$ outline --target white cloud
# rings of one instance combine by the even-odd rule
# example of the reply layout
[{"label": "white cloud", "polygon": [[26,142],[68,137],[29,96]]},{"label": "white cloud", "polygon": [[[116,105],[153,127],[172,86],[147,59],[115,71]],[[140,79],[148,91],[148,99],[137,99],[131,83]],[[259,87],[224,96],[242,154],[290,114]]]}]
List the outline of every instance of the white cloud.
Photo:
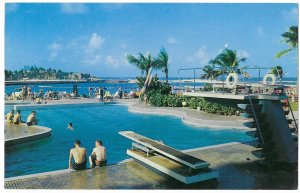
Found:
[{"label": "white cloud", "polygon": [[176,44],[177,42],[177,40],[173,37],[168,37],[166,40],[167,43],[170,44]]},{"label": "white cloud", "polygon": [[6,13],[11,13],[17,11],[18,7],[19,9],[19,4],[15,3],[7,3],[6,6],[5,11],[6,9]]},{"label": "white cloud", "polygon": [[83,61],[84,64],[89,65],[93,65],[100,64],[102,57],[100,54],[96,55],[90,56],[84,60]]},{"label": "white cloud", "polygon": [[237,56],[240,58],[249,58],[250,56],[250,55],[247,51],[243,50],[238,50],[237,52]]},{"label": "white cloud", "polygon": [[127,48],[127,44],[125,43],[123,44],[122,44],[119,46],[123,49],[126,49]]},{"label": "white cloud", "polygon": [[211,58],[211,57],[206,48],[206,46],[203,46],[197,50],[194,54],[193,56],[189,56],[187,59],[188,62],[198,62],[196,63],[201,64],[206,65],[209,61]]},{"label": "white cloud", "polygon": [[102,6],[106,11],[110,11],[119,10],[124,8],[126,4],[124,3],[104,3],[106,4],[101,4],[101,8]]},{"label": "white cloud", "polygon": [[228,43],[225,43],[224,47],[227,48],[228,48]]},{"label": "white cloud", "polygon": [[106,57],[106,63],[110,66],[114,68],[118,68],[119,66],[119,61],[112,56],[110,55]]},{"label": "white cloud", "polygon": [[61,12],[68,14],[81,14],[85,13],[89,11],[88,7],[84,4],[78,3],[63,3],[60,8]]},{"label": "white cloud", "polygon": [[260,26],[260,27],[257,28],[257,32],[259,36],[261,36],[265,35],[264,28]]},{"label": "white cloud", "polygon": [[298,23],[298,12],[299,12],[297,7],[296,7],[292,8],[292,9],[288,11],[284,10],[286,11],[282,11],[282,16],[285,20],[294,22],[297,21]]},{"label": "white cloud", "polygon": [[105,40],[106,39],[102,37],[96,33],[93,33],[89,40],[88,46],[86,47],[85,52],[88,53],[92,53],[97,50],[100,49]]},{"label": "white cloud", "polygon": [[61,50],[62,46],[62,45],[56,42],[53,42],[52,44],[48,46],[48,48],[50,51],[50,60],[54,60],[57,56],[59,51]]}]

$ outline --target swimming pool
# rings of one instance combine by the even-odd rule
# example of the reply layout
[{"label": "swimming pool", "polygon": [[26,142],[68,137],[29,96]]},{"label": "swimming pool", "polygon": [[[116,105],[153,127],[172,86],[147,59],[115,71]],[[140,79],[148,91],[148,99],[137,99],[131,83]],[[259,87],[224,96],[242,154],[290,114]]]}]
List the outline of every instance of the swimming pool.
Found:
[{"label": "swimming pool", "polygon": [[[49,108],[36,110],[40,125],[52,128],[52,137],[37,141],[5,148],[5,177],[10,177],[62,169],[66,169],[68,166],[69,149],[73,147],[73,143],[75,139],[81,139],[82,146],[86,147],[89,156],[94,146],[95,139],[101,139],[107,148],[107,154],[108,164],[112,164],[117,163],[129,157],[126,154],[126,149],[131,147],[131,142],[118,134],[119,131],[126,130],[130,130],[154,139],[160,140],[169,145],[181,150],[236,141],[249,141],[250,137],[246,136],[244,131],[238,130],[216,130],[205,128],[201,128],[186,124],[179,118],[171,116],[164,116],[140,114],[130,113],[127,106],[114,104],[108,105],[65,108]],[[24,121],[32,110],[23,110],[21,113]],[[66,129],[68,122],[72,122],[75,129],[74,131]],[[10,107],[6,105],[5,112],[9,111]]]}]

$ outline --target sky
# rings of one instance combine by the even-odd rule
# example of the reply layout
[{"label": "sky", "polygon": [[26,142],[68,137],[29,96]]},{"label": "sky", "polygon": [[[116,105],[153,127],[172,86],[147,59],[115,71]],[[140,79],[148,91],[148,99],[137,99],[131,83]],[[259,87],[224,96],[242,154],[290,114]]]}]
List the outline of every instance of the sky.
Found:
[{"label": "sky", "polygon": [[[100,77],[134,77],[140,75],[140,70],[127,62],[125,58],[127,54],[135,55],[139,53],[150,53],[155,57],[163,46],[168,51],[170,67],[169,72],[169,77],[177,77],[179,68],[205,67],[210,60],[214,58],[226,48],[236,50],[239,57],[246,57],[247,61],[240,66],[273,67],[279,65],[283,67],[286,77],[297,77],[298,53],[295,51],[278,59],[273,58],[276,53],[289,47],[281,41],[281,34],[293,25],[298,25],[298,4],[289,3],[263,4],[236,4],[232,3],[220,4],[191,3],[187,4],[174,3],[168,4],[153,4],[149,3],[141,4],[118,3],[114,4],[97,3],[92,4],[46,3],[6,3],[5,8],[5,69],[12,70],[18,70],[25,66],[30,66],[34,65],[39,67],[59,69],[69,72],[79,72],[88,73]],[[191,71],[179,75],[185,76],[192,75]],[[158,75],[163,76],[163,72],[157,71]],[[257,76],[257,72],[250,72]]]}]

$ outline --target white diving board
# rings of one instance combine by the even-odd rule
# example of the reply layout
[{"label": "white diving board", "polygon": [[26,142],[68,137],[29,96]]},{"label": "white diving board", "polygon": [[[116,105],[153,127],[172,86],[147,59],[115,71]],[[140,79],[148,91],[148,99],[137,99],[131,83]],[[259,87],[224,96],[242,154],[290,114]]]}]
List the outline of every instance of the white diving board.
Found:
[{"label": "white diving board", "polygon": [[145,146],[163,155],[183,164],[194,169],[207,168],[210,164],[205,161],[182,152],[177,150],[173,148],[153,140],[138,134],[131,131],[122,131],[118,133],[125,137]]}]

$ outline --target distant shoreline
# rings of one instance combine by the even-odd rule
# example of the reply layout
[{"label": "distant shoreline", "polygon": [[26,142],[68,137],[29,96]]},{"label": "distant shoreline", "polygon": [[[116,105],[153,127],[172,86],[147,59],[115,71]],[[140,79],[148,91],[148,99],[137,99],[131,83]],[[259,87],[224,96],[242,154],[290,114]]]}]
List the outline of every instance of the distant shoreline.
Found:
[{"label": "distant shoreline", "polygon": [[100,80],[19,80],[9,81],[5,81],[5,86],[21,85],[28,84],[32,85],[37,84],[56,84],[79,83],[100,83],[104,82],[115,83],[134,83],[129,81],[132,81],[130,80],[106,80],[102,79]]},{"label": "distant shoreline", "polygon": [[98,80],[96,81],[79,80],[78,80],[16,80],[12,81],[5,81],[5,86],[16,85],[33,84],[56,84],[73,83],[84,83],[99,82]]}]

